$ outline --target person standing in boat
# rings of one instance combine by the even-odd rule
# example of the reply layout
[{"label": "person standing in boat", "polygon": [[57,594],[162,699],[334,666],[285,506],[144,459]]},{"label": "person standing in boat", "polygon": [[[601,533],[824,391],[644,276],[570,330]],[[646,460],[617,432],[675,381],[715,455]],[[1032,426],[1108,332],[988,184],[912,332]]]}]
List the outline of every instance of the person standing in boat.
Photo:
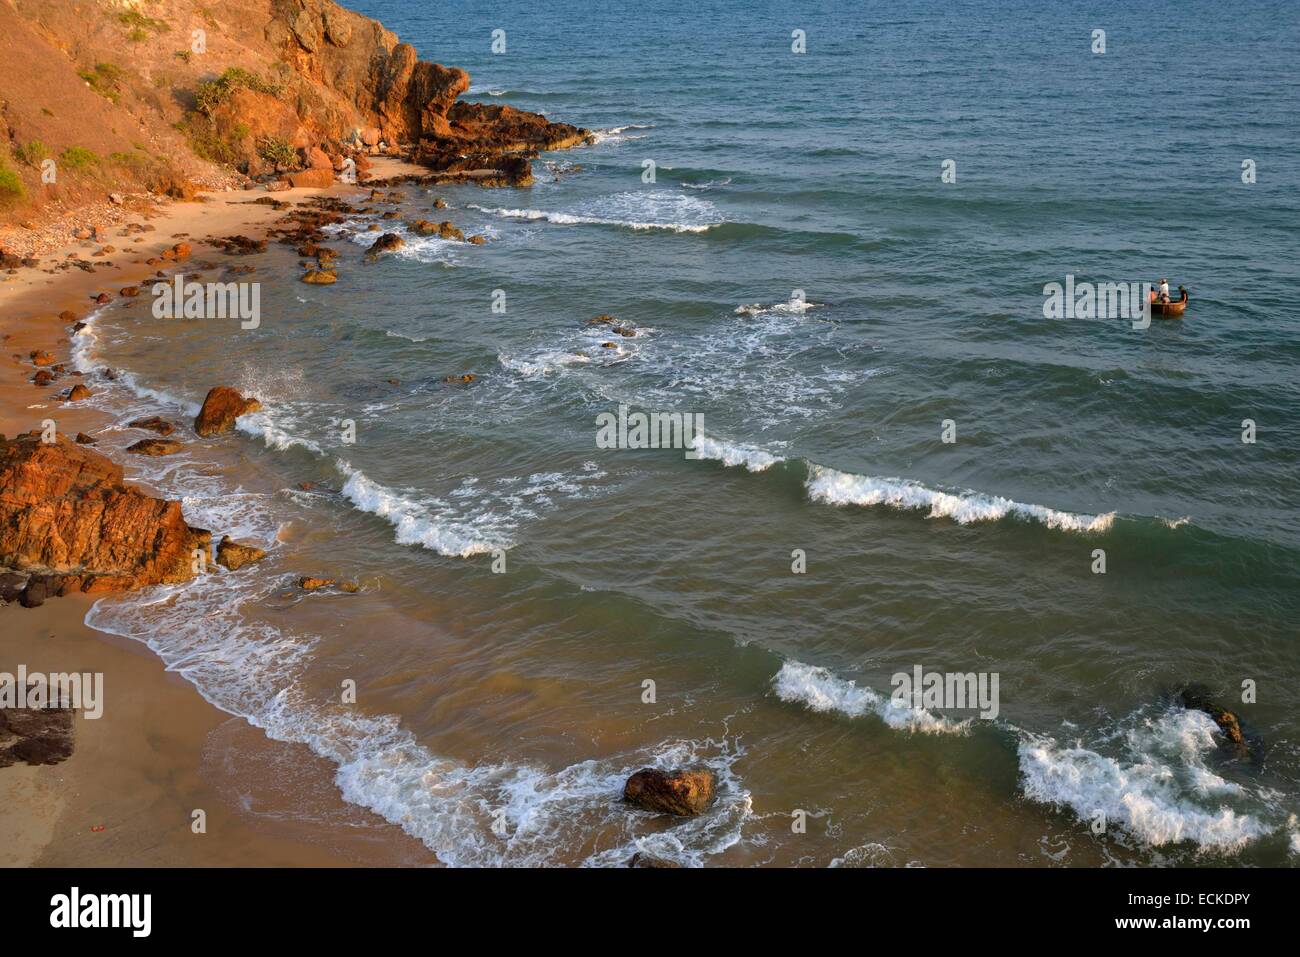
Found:
[{"label": "person standing in boat", "polygon": [[1170,302],[1170,297],[1169,284],[1167,278],[1162,278],[1159,280],[1157,301],[1165,303]]}]

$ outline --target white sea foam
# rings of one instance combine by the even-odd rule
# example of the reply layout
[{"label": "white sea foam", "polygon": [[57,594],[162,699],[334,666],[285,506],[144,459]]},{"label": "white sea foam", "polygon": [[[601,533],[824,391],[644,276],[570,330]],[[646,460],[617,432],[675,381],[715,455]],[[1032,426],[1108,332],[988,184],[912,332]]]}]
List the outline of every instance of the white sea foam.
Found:
[{"label": "white sea foam", "polygon": [[842,856],[834,858],[829,864],[828,868],[859,868],[898,867],[891,848],[879,843],[870,843],[849,849]]},{"label": "white sea foam", "polygon": [[511,357],[500,353],[498,360],[502,367],[528,377],[538,377],[553,373],[570,364],[591,362],[590,356],[568,353],[544,353],[530,360]]},{"label": "white sea foam", "polygon": [[802,704],[813,712],[833,712],[852,717],[874,714],[893,729],[932,734],[963,734],[969,731],[971,719],[957,721],[936,715],[923,708],[914,708],[889,696],[882,695],[868,687],[858,687],[855,681],[839,678],[825,668],[787,660],[773,679],[773,686],[778,696],[783,700]]},{"label": "white sea foam", "polygon": [[1124,737],[1128,759],[1109,757],[1080,744],[1059,744],[1054,738],[1022,731],[1018,752],[1023,791],[1031,800],[1072,809],[1082,820],[1091,821],[1100,811],[1108,826],[1116,824],[1148,846],[1160,846],[1188,841],[1208,850],[1235,851],[1276,829],[1255,816],[1226,805],[1227,798],[1242,794],[1242,789],[1223,780],[1204,765],[1204,755],[1216,748],[1214,722],[1202,712],[1173,708],[1158,717],[1144,719]]},{"label": "white sea foam", "polygon": [[[436,263],[447,266],[457,266],[457,255],[472,247],[468,242],[434,236],[423,236],[414,232],[401,220],[352,219],[343,223],[327,225],[322,231],[334,237],[348,231],[348,239],[355,245],[368,249],[378,238],[386,233],[394,233],[403,239],[403,247],[384,255],[426,263]],[[382,228],[378,231],[368,231],[366,227],[376,221]]]},{"label": "white sea foam", "polygon": [[807,490],[811,500],[835,505],[886,506],[903,510],[927,510],[930,517],[946,517],[962,525],[1000,520],[1009,517],[1038,522],[1050,528],[1067,531],[1092,533],[1103,532],[1110,528],[1115,516],[1114,512],[1097,515],[1077,514],[972,491],[946,492],[929,488],[917,482],[898,478],[880,478],[839,471],[810,463]]},{"label": "white sea foam", "polygon": [[826,304],[800,299],[792,299],[788,301],[766,305],[760,303],[742,304],[733,311],[737,314],[754,316],[769,314],[784,314],[799,315],[816,308],[821,308]]},{"label": "white sea foam", "polygon": [[592,134],[594,144],[608,144],[615,145],[626,141],[644,139],[646,134],[635,135],[626,133],[630,130],[646,130],[654,128],[654,124],[627,124],[606,129],[594,130]]},{"label": "white sea foam", "polygon": [[432,337],[424,336],[417,336],[409,335],[391,330],[384,330],[387,337],[404,339],[404,340],[417,343],[428,341]]},{"label": "white sea foam", "polygon": [[505,218],[548,222],[559,225],[608,225],[641,231],[660,230],[682,233],[701,233],[721,224],[724,220],[716,206],[706,200],[667,190],[644,192],[628,192],[604,196],[581,203],[574,209],[566,211],[519,208],[495,208],[471,204],[469,208]]},{"label": "white sea foam", "polygon": [[696,433],[694,451],[699,459],[718,461],[729,467],[743,466],[750,472],[762,472],[785,459],[755,447],[716,439],[703,433]]}]

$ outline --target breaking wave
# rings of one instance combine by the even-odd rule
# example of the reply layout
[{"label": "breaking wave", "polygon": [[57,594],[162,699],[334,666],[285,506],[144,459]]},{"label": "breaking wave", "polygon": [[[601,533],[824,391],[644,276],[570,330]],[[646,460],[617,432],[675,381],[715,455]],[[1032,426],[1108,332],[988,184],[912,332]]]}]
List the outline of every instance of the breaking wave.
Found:
[{"label": "breaking wave", "polygon": [[1073,532],[1096,533],[1110,530],[1115,517],[1114,511],[1098,515],[1077,514],[973,491],[947,492],[933,489],[914,481],[895,478],[880,478],[839,471],[810,463],[806,487],[811,500],[835,505],[884,506],[901,510],[926,510],[929,517],[945,517],[963,525],[995,521],[1010,517],[1038,522],[1050,528]]},{"label": "breaking wave", "polygon": [[930,734],[966,734],[970,729],[971,719],[957,721],[936,715],[922,708],[914,708],[890,696],[884,696],[868,687],[858,687],[856,682],[836,677],[828,669],[793,661],[786,661],[773,680],[774,691],[782,700],[802,704],[813,712],[835,712],[851,717],[873,714],[893,729]]},{"label": "breaking wave", "polygon": [[670,191],[660,190],[649,192],[626,192],[602,197],[581,203],[574,210],[566,211],[519,208],[496,208],[470,204],[469,208],[504,218],[548,222],[558,225],[605,225],[641,231],[658,230],[680,233],[702,233],[722,224],[724,220],[717,208],[709,201]]}]

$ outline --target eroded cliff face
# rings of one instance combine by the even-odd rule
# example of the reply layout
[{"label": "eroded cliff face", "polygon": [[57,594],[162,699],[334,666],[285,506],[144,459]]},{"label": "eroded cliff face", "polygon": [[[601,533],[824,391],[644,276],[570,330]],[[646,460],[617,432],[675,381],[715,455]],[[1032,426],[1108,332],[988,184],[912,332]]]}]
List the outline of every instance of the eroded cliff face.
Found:
[{"label": "eroded cliff face", "polygon": [[0,436],[0,566],[38,577],[43,591],[51,596],[72,591],[106,591],[188,580],[194,576],[194,550],[210,550],[211,534],[205,530],[192,528],[185,522],[179,502],[154,498],[137,488],[125,485],[122,467],[98,453],[60,437],[47,444],[35,430],[8,440]]},{"label": "eroded cliff face", "polygon": [[336,144],[345,144],[353,137],[414,147],[414,157],[437,170],[452,170],[455,160],[474,153],[478,168],[499,168],[490,159],[505,154],[527,154],[546,149],[566,148],[590,140],[590,132],[567,124],[551,122],[541,115],[504,106],[460,103],[458,98],[467,91],[471,80],[467,71],[419,60],[416,51],[375,22],[324,0],[273,0],[273,15],[264,32],[282,61],[308,82],[300,94],[295,111],[317,136]]}]

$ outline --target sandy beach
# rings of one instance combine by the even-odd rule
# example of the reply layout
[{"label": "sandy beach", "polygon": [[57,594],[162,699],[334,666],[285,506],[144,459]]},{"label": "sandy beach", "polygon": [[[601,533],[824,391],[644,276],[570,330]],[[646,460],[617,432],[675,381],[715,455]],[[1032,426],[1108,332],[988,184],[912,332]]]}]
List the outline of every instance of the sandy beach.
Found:
[{"label": "sandy beach", "polygon": [[[95,598],[76,594],[28,610],[16,604],[0,607],[0,671],[14,672],[21,663],[31,672],[77,671],[104,674],[106,704],[101,719],[75,718],[75,753],[61,764],[0,769],[0,866],[310,866],[432,864],[437,861],[421,844],[369,812],[344,803],[333,783],[333,767],[301,746],[269,741],[262,732],[206,703],[190,683],[170,674],[145,646],[89,629],[82,621]],[[195,241],[194,261],[220,261],[227,257],[197,241],[207,237],[240,234],[258,238],[287,211],[252,201],[270,195],[292,205],[317,195],[356,196],[369,188],[337,184],[330,189],[249,190],[207,194],[201,202],[162,202],[148,215],[132,214],[126,221],[152,224],[145,241],[121,250],[90,273],[75,268],[52,276],[39,269],[24,269],[0,282],[0,330],[5,348],[0,390],[0,432],[10,435],[41,427],[42,419],[55,418],[61,433],[96,432],[102,414],[53,397],[59,387],[33,388],[28,353],[43,348],[66,360],[69,341],[59,311],[85,315],[97,294],[149,281],[157,268],[143,262],[179,241]],[[394,158],[375,158],[374,179],[425,172]],[[230,775],[211,772],[238,753],[245,787],[232,788]],[[90,241],[43,258],[44,264],[89,251]],[[294,767],[293,788],[276,788],[276,767]],[[194,811],[204,811],[206,833],[193,831]]]}]

